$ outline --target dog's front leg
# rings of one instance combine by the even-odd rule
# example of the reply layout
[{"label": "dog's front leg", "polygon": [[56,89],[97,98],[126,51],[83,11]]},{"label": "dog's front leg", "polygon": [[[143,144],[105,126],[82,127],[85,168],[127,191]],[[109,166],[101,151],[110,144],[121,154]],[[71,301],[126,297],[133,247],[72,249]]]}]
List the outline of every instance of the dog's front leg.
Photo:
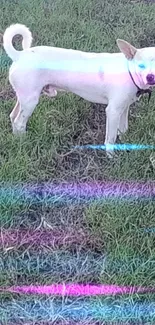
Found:
[{"label": "dog's front leg", "polygon": [[112,158],[114,154],[114,150],[108,147],[110,146],[107,145],[114,145],[116,140],[117,136],[118,129],[121,115],[124,110],[124,106],[119,104],[117,106],[115,102],[110,102],[106,109],[106,135],[105,139],[106,153],[108,157],[108,158]]},{"label": "dog's front leg", "polygon": [[128,118],[129,106],[126,107],[124,111],[120,117],[120,120],[118,130],[118,135],[120,140],[122,139],[122,135],[127,131],[128,127]]}]

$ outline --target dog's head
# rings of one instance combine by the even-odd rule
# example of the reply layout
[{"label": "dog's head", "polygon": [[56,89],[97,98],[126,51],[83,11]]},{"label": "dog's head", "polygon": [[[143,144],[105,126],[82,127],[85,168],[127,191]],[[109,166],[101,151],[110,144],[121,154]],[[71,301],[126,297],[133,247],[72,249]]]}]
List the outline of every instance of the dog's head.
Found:
[{"label": "dog's head", "polygon": [[123,40],[117,39],[117,44],[120,50],[125,56],[128,60],[132,60],[134,64],[135,68],[135,72],[139,75],[145,87],[146,86],[155,86],[155,47],[151,47],[139,49],[136,48],[127,42]]}]

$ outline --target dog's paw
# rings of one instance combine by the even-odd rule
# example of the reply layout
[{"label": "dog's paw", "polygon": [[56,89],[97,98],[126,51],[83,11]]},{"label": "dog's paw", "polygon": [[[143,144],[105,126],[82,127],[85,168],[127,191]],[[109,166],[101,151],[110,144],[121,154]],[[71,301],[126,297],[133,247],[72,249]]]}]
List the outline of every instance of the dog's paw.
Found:
[{"label": "dog's paw", "polygon": [[123,139],[123,133],[119,133],[118,131],[118,135],[117,135],[120,142],[121,143]]},{"label": "dog's paw", "polygon": [[114,157],[114,153],[107,151],[106,150],[106,155],[108,159],[113,159]]},{"label": "dog's paw", "polygon": [[112,144],[105,143],[105,149],[107,158],[112,159],[113,159],[113,158],[115,154],[115,152]]},{"label": "dog's paw", "polygon": [[20,136],[21,135],[25,135],[26,134],[26,130],[24,128],[19,130],[20,129],[18,129],[14,126],[12,126],[12,130],[14,135]]},{"label": "dog's paw", "polygon": [[115,150],[112,150],[106,149],[106,155],[108,159],[113,159],[116,155],[114,151]]}]

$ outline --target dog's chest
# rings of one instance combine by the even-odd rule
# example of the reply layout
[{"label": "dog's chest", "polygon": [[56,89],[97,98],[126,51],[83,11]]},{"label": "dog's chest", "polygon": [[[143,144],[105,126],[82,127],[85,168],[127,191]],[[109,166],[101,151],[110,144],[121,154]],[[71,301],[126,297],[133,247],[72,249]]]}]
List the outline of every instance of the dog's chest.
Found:
[{"label": "dog's chest", "polygon": [[132,95],[131,95],[129,99],[130,105],[136,102],[137,101],[139,101],[142,96],[143,95],[137,96],[137,93],[136,93]]}]

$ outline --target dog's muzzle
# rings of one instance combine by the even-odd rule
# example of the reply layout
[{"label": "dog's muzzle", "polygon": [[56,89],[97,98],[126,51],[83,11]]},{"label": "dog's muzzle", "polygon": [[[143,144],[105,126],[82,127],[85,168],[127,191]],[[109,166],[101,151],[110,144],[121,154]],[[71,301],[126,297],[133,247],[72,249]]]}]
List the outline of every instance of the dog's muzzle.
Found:
[{"label": "dog's muzzle", "polygon": [[[131,73],[129,69],[129,65],[128,67],[128,71],[132,81],[133,81],[134,85],[136,86],[137,90],[136,96],[139,98],[141,96],[145,94],[148,94],[148,102],[149,102],[151,97],[152,91],[151,89],[141,89],[135,82]],[[153,74],[148,74],[146,78],[148,82],[148,79],[151,83],[152,82],[154,81],[155,84],[155,78]],[[150,86],[154,84],[149,84]]]}]

